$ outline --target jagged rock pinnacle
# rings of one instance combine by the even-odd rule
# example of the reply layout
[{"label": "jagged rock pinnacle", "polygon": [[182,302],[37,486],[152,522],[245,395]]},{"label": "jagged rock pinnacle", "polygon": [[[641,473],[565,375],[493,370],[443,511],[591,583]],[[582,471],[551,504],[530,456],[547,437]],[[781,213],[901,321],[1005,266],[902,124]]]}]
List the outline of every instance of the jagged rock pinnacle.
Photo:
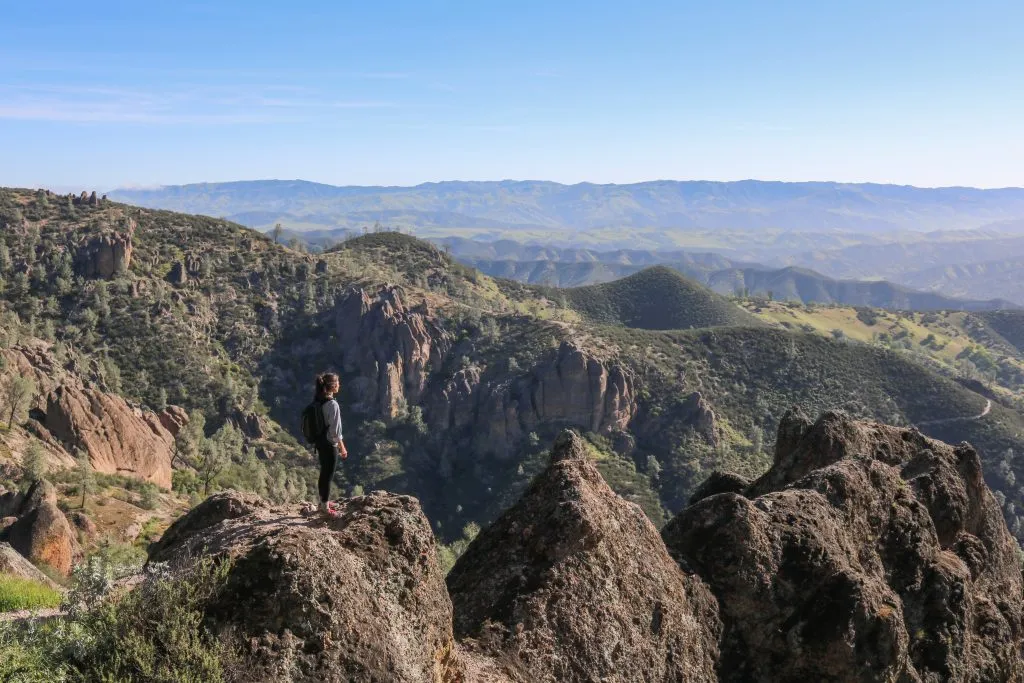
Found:
[{"label": "jagged rock pinnacle", "polygon": [[550,461],[552,464],[563,461],[570,460],[587,460],[585,443],[578,433],[573,430],[566,429],[561,432],[556,439],[553,445]]}]

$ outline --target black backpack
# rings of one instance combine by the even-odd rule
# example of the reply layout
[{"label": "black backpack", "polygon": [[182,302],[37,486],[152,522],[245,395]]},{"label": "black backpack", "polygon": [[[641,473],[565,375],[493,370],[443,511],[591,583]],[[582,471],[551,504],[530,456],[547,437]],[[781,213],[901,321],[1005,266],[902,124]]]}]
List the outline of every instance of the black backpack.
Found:
[{"label": "black backpack", "polygon": [[303,410],[301,417],[301,430],[304,437],[308,443],[315,444],[321,440],[325,435],[327,431],[327,427],[322,408],[324,404],[320,400],[315,400]]}]

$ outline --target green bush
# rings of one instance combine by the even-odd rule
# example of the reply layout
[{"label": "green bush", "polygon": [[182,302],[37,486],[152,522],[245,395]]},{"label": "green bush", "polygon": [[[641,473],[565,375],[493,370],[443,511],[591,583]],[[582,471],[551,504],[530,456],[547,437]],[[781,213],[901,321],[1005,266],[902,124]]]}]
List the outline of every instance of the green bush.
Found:
[{"label": "green bush", "polygon": [[61,593],[39,582],[8,575],[0,575],[0,612],[30,609],[50,608],[59,606],[61,602]]},{"label": "green bush", "polygon": [[114,682],[192,683],[225,681],[225,671],[241,669],[233,652],[214,637],[205,623],[205,607],[220,591],[227,577],[230,564],[205,561],[189,572],[173,575],[159,568],[151,572],[137,588],[125,593],[113,592],[85,610],[58,619],[17,627],[0,622],[0,680],[21,683],[80,681]]},{"label": "green bush", "polygon": [[217,566],[210,562],[204,562],[185,575],[175,577],[155,575],[124,595],[107,600],[81,617],[81,623],[91,637],[91,643],[73,663],[85,680],[108,681],[132,681],[203,682],[224,680],[222,658],[227,653],[204,625],[204,607],[223,587],[229,568],[228,562]]}]

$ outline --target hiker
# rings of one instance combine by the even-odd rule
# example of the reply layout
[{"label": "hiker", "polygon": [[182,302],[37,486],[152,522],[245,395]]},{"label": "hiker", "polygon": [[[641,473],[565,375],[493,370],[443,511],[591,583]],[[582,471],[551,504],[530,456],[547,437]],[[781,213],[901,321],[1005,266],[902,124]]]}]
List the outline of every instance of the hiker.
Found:
[{"label": "hiker", "polygon": [[307,409],[303,416],[303,431],[307,438],[315,447],[319,457],[320,469],[318,488],[320,502],[318,509],[321,513],[333,517],[337,514],[329,502],[330,488],[339,455],[343,461],[348,455],[343,439],[340,406],[334,397],[340,389],[340,380],[335,373],[325,373],[317,376],[314,401]]}]

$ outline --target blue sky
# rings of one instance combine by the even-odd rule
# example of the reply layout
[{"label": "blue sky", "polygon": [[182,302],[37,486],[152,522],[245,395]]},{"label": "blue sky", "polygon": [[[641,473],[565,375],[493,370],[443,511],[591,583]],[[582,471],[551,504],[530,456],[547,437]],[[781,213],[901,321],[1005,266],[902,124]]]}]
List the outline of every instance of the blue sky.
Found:
[{"label": "blue sky", "polygon": [[400,2],[133,1],[51,2],[5,4],[0,33],[0,185],[98,188],[262,178],[300,178],[336,184],[406,184],[449,179],[549,179],[564,182],[630,182],[660,178],[876,181],[923,185],[1023,186],[1024,175],[1024,49],[1019,33],[1024,21],[1024,4],[1018,1],[866,0],[671,2],[440,1]]}]

